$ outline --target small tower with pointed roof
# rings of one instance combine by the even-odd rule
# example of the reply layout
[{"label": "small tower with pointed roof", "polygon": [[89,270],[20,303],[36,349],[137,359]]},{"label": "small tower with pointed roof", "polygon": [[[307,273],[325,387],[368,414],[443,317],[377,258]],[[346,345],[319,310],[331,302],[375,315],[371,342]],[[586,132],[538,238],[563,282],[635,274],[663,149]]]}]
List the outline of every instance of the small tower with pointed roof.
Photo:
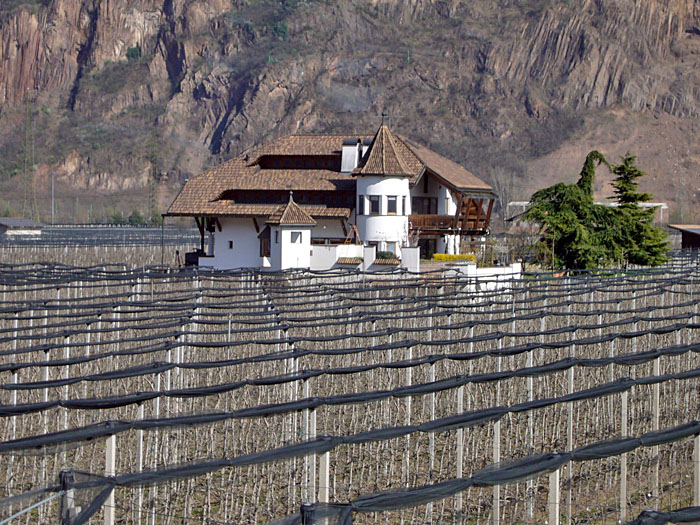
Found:
[{"label": "small tower with pointed roof", "polygon": [[389,251],[400,257],[402,247],[406,247],[408,240],[408,217],[410,213],[410,196],[409,181],[413,173],[406,164],[398,150],[397,140],[387,126],[382,123],[368,149],[353,172],[357,179],[356,190],[356,224],[361,238],[366,244],[375,245],[378,251]]},{"label": "small tower with pointed roof", "polygon": [[266,231],[269,235],[269,267],[272,271],[293,268],[309,268],[311,264],[311,228],[316,225],[316,221],[293,200],[293,194],[290,190],[288,203],[282,206],[268,218]]}]

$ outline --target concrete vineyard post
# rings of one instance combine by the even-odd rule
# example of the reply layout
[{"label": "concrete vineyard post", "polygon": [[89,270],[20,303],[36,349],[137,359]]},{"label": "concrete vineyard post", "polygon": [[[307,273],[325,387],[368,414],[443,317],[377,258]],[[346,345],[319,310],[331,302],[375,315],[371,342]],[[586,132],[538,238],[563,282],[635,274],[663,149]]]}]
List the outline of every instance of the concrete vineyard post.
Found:
[{"label": "concrete vineyard post", "polygon": [[[106,439],[105,454],[105,477],[116,476],[116,435],[111,435]],[[104,513],[104,525],[115,525],[115,500],[114,491],[112,491],[105,502],[103,507]]]},{"label": "concrete vineyard post", "polygon": [[548,525],[559,525],[560,521],[560,469],[558,469],[549,474],[548,512]]}]

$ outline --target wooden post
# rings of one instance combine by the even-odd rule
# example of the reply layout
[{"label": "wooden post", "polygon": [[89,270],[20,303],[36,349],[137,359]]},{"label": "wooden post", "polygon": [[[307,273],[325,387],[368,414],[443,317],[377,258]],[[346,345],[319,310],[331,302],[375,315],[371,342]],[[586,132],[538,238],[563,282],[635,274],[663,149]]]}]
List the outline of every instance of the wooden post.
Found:
[{"label": "wooden post", "polygon": [[549,474],[549,487],[548,504],[549,516],[548,525],[559,525],[560,521],[560,470],[558,469]]},{"label": "wooden post", "polygon": [[[116,473],[116,435],[114,434],[107,438],[106,442],[105,457],[105,476],[114,476]],[[104,504],[104,525],[115,525],[114,491],[112,491]]]}]

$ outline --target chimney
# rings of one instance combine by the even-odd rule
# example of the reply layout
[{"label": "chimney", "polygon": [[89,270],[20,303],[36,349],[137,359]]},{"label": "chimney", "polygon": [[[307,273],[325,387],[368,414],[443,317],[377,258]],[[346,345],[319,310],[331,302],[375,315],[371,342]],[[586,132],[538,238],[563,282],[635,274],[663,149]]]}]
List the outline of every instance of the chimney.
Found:
[{"label": "chimney", "polygon": [[359,160],[359,149],[360,139],[356,138],[347,138],[343,140],[341,166],[341,172],[346,173],[352,172],[357,167]]}]

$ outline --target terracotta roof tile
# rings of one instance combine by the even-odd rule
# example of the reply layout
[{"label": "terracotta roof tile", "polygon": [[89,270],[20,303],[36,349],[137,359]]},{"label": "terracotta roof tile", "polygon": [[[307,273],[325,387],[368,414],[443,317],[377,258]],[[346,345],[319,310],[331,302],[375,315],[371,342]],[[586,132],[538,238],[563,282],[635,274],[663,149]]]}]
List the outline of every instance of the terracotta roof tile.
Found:
[{"label": "terracotta roof tile", "polygon": [[396,141],[393,135],[386,125],[381,125],[369,149],[361,160],[360,165],[352,172],[357,175],[370,175],[391,176],[402,175],[407,176],[412,175],[412,171],[404,160],[403,157],[397,149]]},{"label": "terracotta roof tile", "polygon": [[492,187],[474,175],[459,164],[442,156],[431,150],[423,146],[418,145],[402,137],[397,137],[413,154],[423,165],[440,176],[460,190],[469,190],[492,191]]},{"label": "terracotta roof tile", "polygon": [[342,265],[349,265],[356,266],[362,263],[363,261],[364,260],[360,257],[339,257],[337,260],[337,264]]},{"label": "terracotta roof tile", "polygon": [[402,262],[397,258],[393,258],[391,259],[375,259],[373,263],[375,265],[387,265],[389,266],[398,265]]},{"label": "terracotta roof tile", "polygon": [[[189,180],[171,205],[166,215],[183,216],[201,215],[246,216],[258,215],[269,216],[279,208],[279,204],[234,204],[221,198],[226,190],[354,191],[356,183],[352,175],[324,169],[262,169],[255,161],[264,155],[341,155],[343,140],[349,137],[364,139],[368,137],[340,135],[294,135],[280,138],[268,144],[253,149]],[[411,184],[415,184],[425,170],[429,169],[460,190],[491,192],[492,188],[458,164],[428,149],[391,132],[386,126],[381,126],[372,144],[355,173],[387,175],[409,175]],[[327,208],[323,206],[301,206],[313,217],[348,217],[351,210],[347,208]]]},{"label": "terracotta roof tile", "polygon": [[293,200],[291,195],[288,203],[279,207],[277,211],[271,215],[267,221],[267,224],[297,226],[312,226],[316,224],[316,221],[297,204]]},{"label": "terracotta roof tile", "polygon": [[[317,135],[292,135],[279,138],[269,143],[248,150],[243,156],[247,155],[251,164],[255,163],[261,157],[267,155],[340,155],[342,151],[343,140],[352,135],[346,134],[321,134]],[[361,140],[372,137],[368,137],[357,135],[355,136]]]}]

